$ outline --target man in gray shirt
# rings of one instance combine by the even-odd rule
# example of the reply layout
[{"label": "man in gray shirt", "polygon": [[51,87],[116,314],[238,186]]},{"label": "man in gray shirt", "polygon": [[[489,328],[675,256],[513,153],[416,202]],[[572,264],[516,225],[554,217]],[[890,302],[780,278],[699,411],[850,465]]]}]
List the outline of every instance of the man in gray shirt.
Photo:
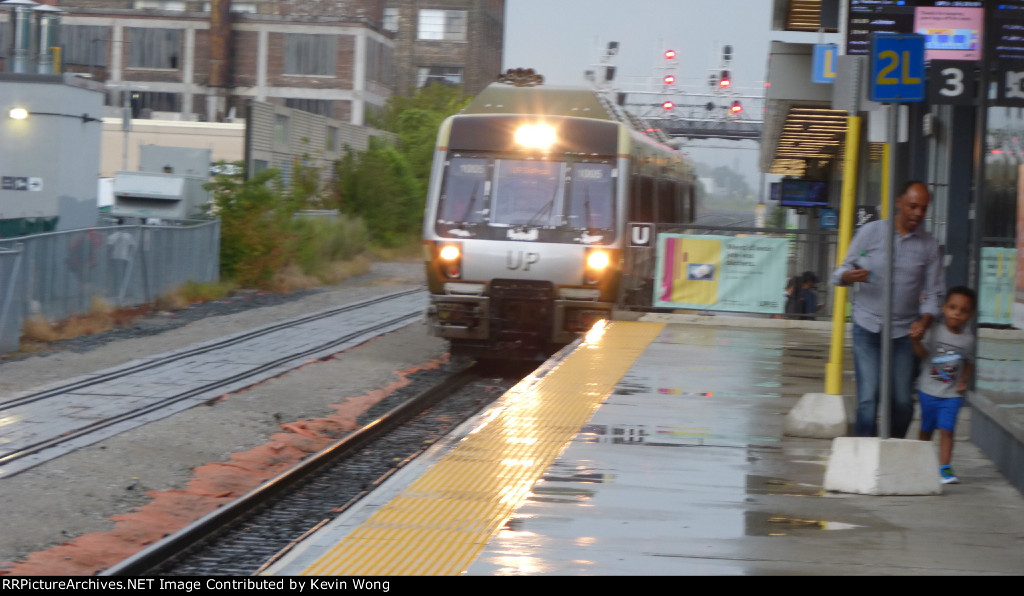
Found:
[{"label": "man in gray shirt", "polygon": [[[934,237],[920,227],[930,202],[930,194],[925,183],[911,180],[903,186],[895,202],[893,252],[892,345],[891,382],[892,410],[890,433],[891,438],[904,438],[913,416],[912,392],[914,372],[914,356],[910,338],[921,338],[939,312],[944,291],[944,278],[939,246]],[[887,272],[885,241],[888,225],[883,219],[865,224],[853,238],[844,261],[832,274],[834,285],[846,286],[859,284],[853,303],[853,345],[858,403],[854,432],[856,436],[877,436],[876,418],[879,396],[885,287]]]}]

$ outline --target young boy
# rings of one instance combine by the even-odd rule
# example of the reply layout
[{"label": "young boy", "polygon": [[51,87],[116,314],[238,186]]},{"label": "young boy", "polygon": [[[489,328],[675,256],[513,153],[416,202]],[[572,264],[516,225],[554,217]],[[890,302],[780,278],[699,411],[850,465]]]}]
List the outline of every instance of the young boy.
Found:
[{"label": "young boy", "polygon": [[955,426],[968,381],[973,371],[973,364],[970,360],[974,351],[975,338],[966,325],[975,311],[976,303],[976,292],[964,286],[956,286],[949,289],[942,310],[943,322],[933,323],[920,340],[912,340],[914,352],[923,362],[918,382],[921,411],[921,425],[919,440],[930,441],[934,429],[938,426],[940,437],[940,477],[943,484],[959,482],[950,465],[953,447]]}]

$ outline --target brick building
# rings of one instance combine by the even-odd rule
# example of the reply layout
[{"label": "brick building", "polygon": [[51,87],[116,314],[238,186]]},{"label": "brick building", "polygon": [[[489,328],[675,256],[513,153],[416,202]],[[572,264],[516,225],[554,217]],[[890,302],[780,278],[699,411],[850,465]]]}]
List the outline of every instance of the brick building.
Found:
[{"label": "brick building", "polygon": [[496,79],[502,68],[505,0],[387,0],[384,10],[384,28],[395,35],[396,75],[396,92],[406,94],[431,82],[444,82],[464,85],[468,93],[475,95]]},{"label": "brick building", "polygon": [[[127,100],[136,117],[208,121],[244,118],[248,99],[304,110],[355,125],[365,124],[367,114],[382,107],[393,92],[407,93],[422,85],[440,81],[465,85],[468,92],[477,93],[497,76],[501,68],[505,0],[190,0],[72,0],[75,6],[59,5],[65,12],[60,30],[63,70],[86,74],[107,87],[107,116],[119,116]],[[5,22],[0,35],[0,63],[6,63],[14,35]],[[0,11],[0,22],[10,19],[9,11]]]}]

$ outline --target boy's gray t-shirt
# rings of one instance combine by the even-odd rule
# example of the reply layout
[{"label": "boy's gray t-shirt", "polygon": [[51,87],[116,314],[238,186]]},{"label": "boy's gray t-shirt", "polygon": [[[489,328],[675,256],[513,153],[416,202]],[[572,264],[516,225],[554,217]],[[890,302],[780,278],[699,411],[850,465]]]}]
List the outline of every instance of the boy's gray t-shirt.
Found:
[{"label": "boy's gray t-shirt", "polygon": [[927,330],[921,343],[929,355],[922,360],[918,386],[919,390],[934,397],[959,397],[956,388],[964,373],[964,366],[971,360],[974,349],[975,338],[967,328],[958,334],[950,332],[943,322],[937,322]]}]

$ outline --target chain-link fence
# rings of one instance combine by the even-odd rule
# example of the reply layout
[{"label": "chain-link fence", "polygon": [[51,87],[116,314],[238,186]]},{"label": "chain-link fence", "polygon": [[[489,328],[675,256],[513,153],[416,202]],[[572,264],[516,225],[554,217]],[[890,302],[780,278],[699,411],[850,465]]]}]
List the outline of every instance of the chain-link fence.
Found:
[{"label": "chain-link fence", "polygon": [[671,309],[755,313],[767,316],[786,316],[785,309],[787,280],[810,273],[810,285],[816,295],[816,312],[792,317],[822,320],[830,319],[832,311],[830,278],[836,259],[837,234],[835,230],[763,228],[668,224],[630,224],[627,228],[631,236],[625,255],[626,269],[635,273],[623,279],[620,300],[624,308],[637,311]]},{"label": "chain-link fence", "polygon": [[18,349],[23,306],[20,300],[14,300],[15,292],[22,284],[22,246],[18,244],[11,248],[0,247],[0,353],[7,353]]},{"label": "chain-link fence", "polygon": [[35,235],[0,241],[0,353],[17,349],[23,317],[40,314],[50,323],[89,313],[97,297],[116,307],[128,307],[151,302],[190,281],[213,282],[219,280],[219,220],[204,221],[176,221],[157,226],[143,225],[126,225],[91,228]]}]

